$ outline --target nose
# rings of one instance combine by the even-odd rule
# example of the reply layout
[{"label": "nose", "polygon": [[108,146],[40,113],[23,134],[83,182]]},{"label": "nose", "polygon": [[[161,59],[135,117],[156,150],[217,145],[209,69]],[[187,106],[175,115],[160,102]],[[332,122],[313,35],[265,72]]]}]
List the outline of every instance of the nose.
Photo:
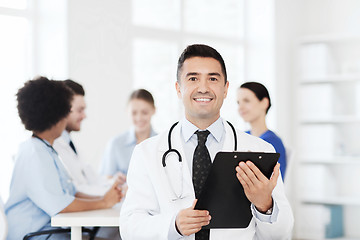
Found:
[{"label": "nose", "polygon": [[241,101],[238,101],[238,111],[240,112],[242,110],[244,105],[243,104]]},{"label": "nose", "polygon": [[208,83],[207,79],[200,79],[198,87],[198,92],[204,93],[208,92]]},{"label": "nose", "polygon": [[134,113],[132,116],[133,122],[136,123],[140,120],[140,117],[138,113]]}]

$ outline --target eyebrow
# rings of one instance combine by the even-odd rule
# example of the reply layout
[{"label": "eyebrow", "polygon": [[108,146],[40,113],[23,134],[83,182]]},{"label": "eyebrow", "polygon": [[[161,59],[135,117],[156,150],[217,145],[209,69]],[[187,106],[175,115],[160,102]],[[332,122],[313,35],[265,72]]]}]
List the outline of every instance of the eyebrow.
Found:
[{"label": "eyebrow", "polygon": [[221,76],[220,73],[216,72],[212,72],[214,73],[210,73],[207,75],[214,76]]},{"label": "eyebrow", "polygon": [[195,72],[188,72],[186,75],[186,77],[191,76],[196,76],[201,75],[199,73]]},{"label": "eyebrow", "polygon": [[[197,72],[190,72],[186,74],[186,77],[191,76],[197,76],[201,74]],[[221,74],[217,72],[212,72],[207,74],[209,76],[221,76]]]}]

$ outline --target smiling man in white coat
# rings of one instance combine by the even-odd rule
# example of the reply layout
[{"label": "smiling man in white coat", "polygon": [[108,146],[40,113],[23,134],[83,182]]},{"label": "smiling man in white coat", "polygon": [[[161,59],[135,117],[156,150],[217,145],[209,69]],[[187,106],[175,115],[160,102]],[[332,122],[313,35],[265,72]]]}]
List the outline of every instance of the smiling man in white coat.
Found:
[{"label": "smiling man in white coat", "polygon": [[[128,175],[128,191],[120,213],[120,229],[122,238],[126,240],[154,239],[158,240],[173,239],[205,239],[218,240],[222,239],[261,240],[281,240],[290,239],[294,221],[292,211],[284,192],[283,184],[279,171],[279,163],[275,166],[272,177],[268,180],[250,161],[240,163],[236,168],[236,176],[243,187],[246,195],[251,203],[252,220],[247,228],[229,229],[200,229],[211,221],[211,214],[205,210],[194,210],[195,205],[216,153],[220,151],[232,151],[235,142],[232,130],[228,123],[220,117],[220,109],[227,94],[229,83],[227,79],[225,64],[220,54],[214,49],[205,45],[191,45],[186,48],[180,57],[178,63],[176,89],[178,97],[182,100],[185,110],[185,116],[178,124],[173,126],[171,133],[167,131],[143,142],[135,148],[130,164]],[[258,138],[247,134],[241,131],[236,131],[237,137],[237,151],[274,152],[274,148],[269,144]],[[166,168],[163,164],[163,156],[170,148],[170,142],[172,148],[178,152],[173,151],[165,156]],[[179,155],[182,159],[182,164],[179,163]]]}]

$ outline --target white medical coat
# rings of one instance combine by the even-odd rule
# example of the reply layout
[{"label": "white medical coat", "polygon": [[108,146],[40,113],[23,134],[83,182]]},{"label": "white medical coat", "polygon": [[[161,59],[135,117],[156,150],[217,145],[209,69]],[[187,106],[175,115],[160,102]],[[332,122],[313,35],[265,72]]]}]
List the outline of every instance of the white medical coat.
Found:
[{"label": "white medical coat", "polygon": [[[183,184],[183,194],[184,198],[173,201],[175,195],[168,179],[176,175],[170,173],[167,175],[166,170],[162,165],[162,156],[168,149],[168,132],[165,132],[143,142],[136,147],[131,160],[127,178],[129,188],[120,213],[120,231],[123,240],[133,240],[150,239],[163,240],[168,239],[169,229],[174,227],[174,221],[176,216],[180,210],[190,207],[194,201],[195,197],[192,179],[184,152],[180,131],[180,124],[174,128],[172,135],[172,147],[178,150],[183,158],[182,178]],[[293,216],[291,208],[285,194],[282,179],[279,177],[277,185],[273,191],[272,197],[279,210],[277,217],[270,222],[262,222],[254,216],[248,227],[244,229],[211,229],[210,238],[212,240],[234,239],[249,240],[281,240],[290,239],[293,225]],[[274,148],[269,144],[262,140],[237,130],[238,150],[239,151],[274,152]],[[224,142],[223,151],[233,151],[234,147],[234,137],[233,132],[228,124],[224,123],[226,133]],[[167,158],[167,163],[178,161],[176,155],[172,154]],[[183,237],[180,239],[195,239],[195,234]]]},{"label": "white medical coat", "polygon": [[74,185],[77,191],[80,192],[91,195],[103,195],[109,190],[111,186],[113,181],[108,180],[95,173],[95,172],[90,165],[83,161],[81,159],[73,150],[70,146],[64,135],[69,133],[62,132],[64,133],[54,141],[53,147],[57,152],[61,159],[68,173],[72,179]]}]

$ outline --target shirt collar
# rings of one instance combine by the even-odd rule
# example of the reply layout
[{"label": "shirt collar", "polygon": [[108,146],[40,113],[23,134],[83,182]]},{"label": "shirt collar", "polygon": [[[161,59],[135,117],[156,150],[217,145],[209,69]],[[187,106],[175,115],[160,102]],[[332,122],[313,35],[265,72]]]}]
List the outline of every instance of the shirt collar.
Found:
[{"label": "shirt collar", "polygon": [[68,131],[64,130],[62,133],[61,137],[63,138],[65,142],[70,143],[71,139],[70,134]]},{"label": "shirt collar", "polygon": [[[216,140],[218,142],[220,142],[222,138],[224,132],[224,127],[223,122],[221,117],[218,118],[218,119],[207,128]],[[199,128],[197,127],[189,121],[184,117],[183,122],[182,120],[181,130],[183,138],[185,142],[189,141],[192,136]]]},{"label": "shirt collar", "polygon": [[[130,145],[138,143],[137,142],[135,130],[134,126],[133,128],[132,126],[128,133],[126,141],[126,144]],[[150,138],[151,137],[152,137],[156,135],[156,133],[151,126]]]},{"label": "shirt collar", "polygon": [[131,128],[128,133],[127,136],[126,140],[126,144],[129,145],[136,144],[137,140],[136,141],[136,136],[134,127],[131,127]]}]

